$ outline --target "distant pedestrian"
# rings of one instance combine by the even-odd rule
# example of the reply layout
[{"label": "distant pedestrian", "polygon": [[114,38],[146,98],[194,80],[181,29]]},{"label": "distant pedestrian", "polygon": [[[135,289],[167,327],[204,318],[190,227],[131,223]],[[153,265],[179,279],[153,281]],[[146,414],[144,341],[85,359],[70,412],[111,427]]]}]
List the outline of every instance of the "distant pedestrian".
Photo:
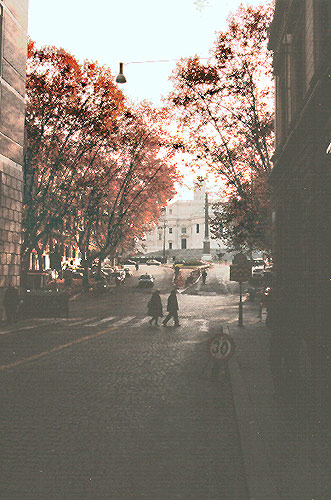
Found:
[{"label": "distant pedestrian", "polygon": [[139,269],[139,265],[136,261],[135,266],[135,270],[138,271]]},{"label": "distant pedestrian", "polygon": [[68,266],[64,271],[64,279],[65,287],[68,288],[72,286],[73,278],[72,271]]},{"label": "distant pedestrian", "polygon": [[151,320],[149,322],[150,325],[152,325],[154,320],[155,327],[156,326],[158,326],[158,318],[163,316],[162,306],[159,289],[158,291],[157,289],[152,295],[151,299],[150,300],[147,305],[148,309],[148,315],[151,316]]},{"label": "distant pedestrian", "polygon": [[7,320],[9,324],[16,322],[18,305],[19,303],[19,297],[18,290],[11,284],[10,283],[4,293],[3,300],[3,304],[6,314]]},{"label": "distant pedestrian", "polygon": [[207,273],[205,269],[202,271],[202,281],[205,286],[207,275]]},{"label": "distant pedestrian", "polygon": [[176,327],[180,326],[178,316],[178,310],[179,310],[177,298],[175,289],[173,289],[168,298],[167,304],[167,308],[168,314],[164,320],[163,322],[163,326],[166,326],[168,322],[172,317],[173,319]]}]

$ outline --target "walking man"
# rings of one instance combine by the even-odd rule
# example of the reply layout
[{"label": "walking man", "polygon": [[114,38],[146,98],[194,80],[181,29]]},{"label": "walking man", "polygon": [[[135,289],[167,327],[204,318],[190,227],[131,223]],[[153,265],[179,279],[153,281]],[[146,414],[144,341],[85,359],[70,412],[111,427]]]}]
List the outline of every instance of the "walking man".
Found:
[{"label": "walking man", "polygon": [[13,324],[16,320],[17,311],[19,302],[19,297],[18,290],[11,284],[10,283],[5,291],[3,298],[3,305],[6,312],[6,316],[7,318],[8,324]]},{"label": "walking man", "polygon": [[168,314],[162,323],[164,327],[172,317],[174,320],[175,327],[179,327],[180,326],[178,316],[178,310],[179,310],[177,298],[176,293],[176,289],[173,289],[170,294],[168,298],[167,304],[167,308]]},{"label": "walking man", "polygon": [[202,271],[202,279],[203,285],[205,285],[207,276],[207,273],[205,269]]},{"label": "walking man", "polygon": [[154,320],[155,327],[156,326],[158,326],[158,318],[163,316],[161,299],[159,290],[156,290],[152,295],[152,296],[147,306],[148,308],[148,315],[151,316],[151,320],[149,322],[150,325],[152,325]]}]

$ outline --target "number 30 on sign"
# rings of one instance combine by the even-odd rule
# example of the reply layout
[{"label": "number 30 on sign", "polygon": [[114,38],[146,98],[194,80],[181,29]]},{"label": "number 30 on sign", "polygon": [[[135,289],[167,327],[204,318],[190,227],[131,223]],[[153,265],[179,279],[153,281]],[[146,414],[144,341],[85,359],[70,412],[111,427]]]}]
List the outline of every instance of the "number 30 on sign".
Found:
[{"label": "number 30 on sign", "polygon": [[215,336],[209,340],[208,345],[208,351],[210,355],[211,355],[213,359],[221,361],[225,361],[229,359],[234,354],[235,348],[235,344],[233,338],[229,335],[224,333],[220,333]]}]

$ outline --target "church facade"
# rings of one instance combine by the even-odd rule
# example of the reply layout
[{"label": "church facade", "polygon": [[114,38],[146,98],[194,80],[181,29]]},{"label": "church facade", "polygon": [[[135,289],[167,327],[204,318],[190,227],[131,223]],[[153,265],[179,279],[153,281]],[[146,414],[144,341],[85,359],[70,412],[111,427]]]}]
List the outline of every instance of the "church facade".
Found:
[{"label": "church facade", "polygon": [[[163,254],[169,259],[174,258],[201,258],[204,252],[204,243],[206,240],[210,241],[210,251],[211,255],[215,255],[221,251],[221,246],[220,241],[209,239],[209,230],[207,230],[208,236],[206,239],[205,209],[206,199],[206,192],[204,184],[200,189],[195,189],[193,200],[180,200],[170,203],[165,209],[160,219],[154,229],[145,235],[145,239],[141,243],[142,250],[145,254],[162,256]],[[208,215],[211,215],[210,209]]]}]

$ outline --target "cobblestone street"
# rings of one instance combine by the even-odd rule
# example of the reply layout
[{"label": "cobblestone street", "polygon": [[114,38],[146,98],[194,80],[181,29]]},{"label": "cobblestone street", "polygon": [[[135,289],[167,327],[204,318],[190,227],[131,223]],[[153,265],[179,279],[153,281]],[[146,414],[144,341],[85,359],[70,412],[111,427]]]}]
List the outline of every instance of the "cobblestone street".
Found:
[{"label": "cobblestone street", "polygon": [[[182,328],[152,328],[146,323],[140,310],[148,295],[123,289],[107,310],[112,319],[95,321],[85,326],[72,318],[71,324],[60,323],[16,334],[17,349],[21,338],[20,360],[26,350],[27,360],[14,366],[8,348],[14,337],[3,335],[1,341],[7,349],[2,349],[3,367],[1,375],[4,394],[1,413],[2,441],[2,499],[58,499],[67,500],[122,499],[245,500],[249,499],[244,475],[239,438],[228,372],[214,373],[206,352],[207,325],[214,320],[215,310],[206,311],[206,297],[179,296]],[[114,301],[123,299],[126,294],[136,295],[136,303],[116,305]],[[160,285],[166,286],[169,274],[160,270]],[[99,303],[100,312],[105,299]],[[213,306],[218,299],[212,296]],[[135,316],[139,307],[140,317]]]}]

